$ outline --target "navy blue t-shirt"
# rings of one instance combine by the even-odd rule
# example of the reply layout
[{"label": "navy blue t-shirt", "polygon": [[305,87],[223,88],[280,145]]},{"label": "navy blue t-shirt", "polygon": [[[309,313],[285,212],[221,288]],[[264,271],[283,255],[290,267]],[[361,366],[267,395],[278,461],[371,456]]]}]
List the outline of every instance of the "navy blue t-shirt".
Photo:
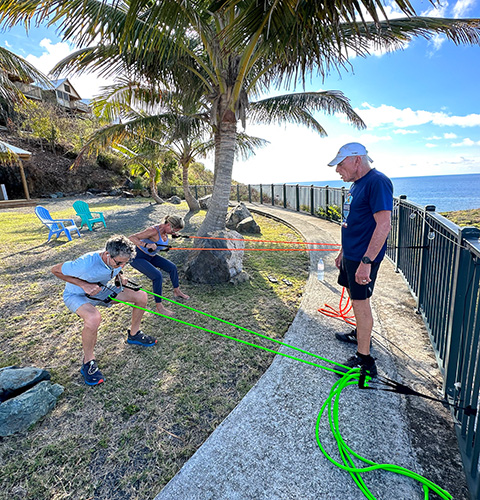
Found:
[{"label": "navy blue t-shirt", "polygon": [[[378,212],[386,210],[393,211],[393,185],[389,178],[379,171],[372,169],[364,176],[352,184],[345,200],[343,209],[342,240],[343,255],[347,260],[359,261],[364,256],[376,226],[376,222],[373,215]],[[374,262],[379,262],[383,259],[386,249],[386,243],[375,258]]]}]

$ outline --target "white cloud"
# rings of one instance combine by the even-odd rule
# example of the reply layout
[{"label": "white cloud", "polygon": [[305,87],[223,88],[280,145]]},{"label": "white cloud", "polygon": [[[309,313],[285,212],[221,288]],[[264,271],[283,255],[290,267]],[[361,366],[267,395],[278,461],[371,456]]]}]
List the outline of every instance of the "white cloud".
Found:
[{"label": "white cloud", "polygon": [[369,128],[385,126],[393,126],[402,128],[430,124],[441,126],[480,127],[480,114],[472,114],[464,116],[456,116],[448,115],[443,112],[433,112],[421,110],[413,110],[410,108],[399,109],[392,106],[384,105],[377,107],[372,106],[367,103],[363,103],[361,108],[354,109],[362,118]]},{"label": "white cloud", "polygon": [[415,130],[414,130],[396,129],[398,130],[394,130],[393,133],[403,135],[413,134],[417,134],[419,132]]},{"label": "white cloud", "polygon": [[[52,43],[51,39],[45,38],[40,42],[40,46],[45,49],[41,56],[27,55],[25,59],[45,74],[49,73],[59,61],[63,59],[72,53],[74,49],[71,45],[65,42]],[[79,93],[82,98],[91,98],[99,93],[100,87],[112,84],[114,80],[103,78],[93,73],[77,76],[68,76],[68,78],[77,92]]]},{"label": "white cloud", "polygon": [[430,5],[428,10],[421,12],[420,16],[427,17],[431,17],[442,18],[447,17],[448,2],[444,1],[446,2],[440,3],[435,3],[434,5]]},{"label": "white cloud", "polygon": [[453,14],[455,18],[459,18],[464,17],[467,15],[470,10],[475,4],[475,0],[458,0],[456,4],[454,5],[453,10]]},{"label": "white cloud", "polygon": [[440,140],[443,138],[440,136],[430,136],[432,137],[428,137],[424,140]]},{"label": "white cloud", "polygon": [[446,37],[442,34],[436,34],[432,36],[432,37],[429,41],[429,45],[434,47],[433,48],[428,54],[431,57],[436,52],[440,50],[442,45],[447,41]]},{"label": "white cloud", "polygon": [[428,143],[424,145],[426,146],[424,147],[431,148],[436,148],[437,146],[436,144]]},{"label": "white cloud", "polygon": [[12,47],[6,39],[4,43],[5,47],[7,47],[9,49],[13,48]]},{"label": "white cloud", "polygon": [[458,137],[455,133],[444,133],[443,137],[446,139],[454,139]]},{"label": "white cloud", "polygon": [[474,141],[469,138],[465,138],[462,142],[458,143],[451,143],[452,147],[465,147],[480,146],[480,141]]}]

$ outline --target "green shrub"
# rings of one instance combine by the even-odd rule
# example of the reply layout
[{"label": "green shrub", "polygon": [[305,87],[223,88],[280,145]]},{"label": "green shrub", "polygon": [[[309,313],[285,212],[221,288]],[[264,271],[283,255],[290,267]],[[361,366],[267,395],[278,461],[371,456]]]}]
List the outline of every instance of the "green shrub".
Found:
[{"label": "green shrub", "polygon": [[97,163],[100,167],[104,169],[113,171],[120,174],[124,172],[124,161],[116,155],[110,153],[100,152],[97,157]]},{"label": "green shrub", "polygon": [[318,209],[317,214],[320,218],[323,218],[328,220],[337,221],[341,221],[342,217],[341,209],[339,206],[335,205],[330,205],[325,208],[325,209],[322,207]]}]

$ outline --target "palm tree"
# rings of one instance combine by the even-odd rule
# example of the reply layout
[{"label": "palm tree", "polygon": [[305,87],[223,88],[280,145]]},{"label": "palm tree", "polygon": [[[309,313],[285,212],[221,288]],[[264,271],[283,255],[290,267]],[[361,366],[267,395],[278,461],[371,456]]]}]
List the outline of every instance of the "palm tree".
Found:
[{"label": "palm tree", "polygon": [[[188,174],[191,164],[214,149],[214,143],[209,137],[211,130],[206,112],[201,110],[201,99],[185,99],[183,93],[162,90],[160,102],[153,99],[151,90],[136,82],[124,81],[103,89],[103,93],[91,102],[96,115],[106,123],[119,122],[105,127],[94,133],[82,150],[77,161],[78,163],[85,152],[96,152],[112,147],[133,160],[138,154],[121,144],[125,139],[135,140],[141,143],[148,142],[152,145],[145,148],[150,151],[153,147],[164,155],[167,151],[175,158],[182,169],[182,181],[185,197],[190,211],[198,211],[200,207],[198,202],[191,193],[189,185]],[[237,156],[247,157],[267,142],[262,139],[240,134],[237,143]],[[151,167],[144,169],[147,176],[151,179],[155,177]],[[151,185],[153,198],[159,203],[163,202],[155,191]],[[160,110],[153,108],[158,108],[158,104],[162,104]],[[139,165],[145,165],[142,160]]]}]

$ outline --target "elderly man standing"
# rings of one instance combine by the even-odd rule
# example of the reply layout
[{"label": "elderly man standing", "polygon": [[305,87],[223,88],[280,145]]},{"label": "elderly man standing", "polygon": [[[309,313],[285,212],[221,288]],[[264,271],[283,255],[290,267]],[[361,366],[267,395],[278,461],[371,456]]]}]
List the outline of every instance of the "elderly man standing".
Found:
[{"label": "elderly man standing", "polygon": [[369,165],[372,161],[363,145],[358,143],[348,143],[341,147],[337,155],[328,165],[334,166],[344,182],[352,182],[343,207],[342,238],[342,248],[334,263],[340,271],[338,283],[347,288],[352,302],[357,328],[349,334],[336,334],[337,339],[357,345],[357,353],[342,364],[350,368],[359,367],[372,377],[377,375],[375,360],[370,354],[371,336],[373,325],[373,319],[370,302],[378,270],[386,251],[386,242],[391,226],[391,214],[393,207],[393,185],[389,178]]}]

